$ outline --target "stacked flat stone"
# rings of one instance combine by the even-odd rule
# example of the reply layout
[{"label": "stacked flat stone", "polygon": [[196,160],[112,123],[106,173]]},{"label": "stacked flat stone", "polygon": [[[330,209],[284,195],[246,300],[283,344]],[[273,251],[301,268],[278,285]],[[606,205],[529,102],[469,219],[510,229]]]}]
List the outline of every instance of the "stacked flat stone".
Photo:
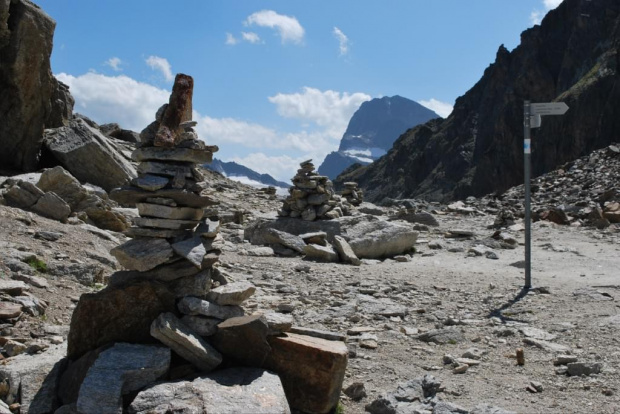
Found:
[{"label": "stacked flat stone", "polygon": [[356,182],[345,182],[344,185],[345,187],[341,194],[348,202],[354,206],[359,206],[363,201],[363,190],[361,190]]},{"label": "stacked flat stone", "polygon": [[319,175],[315,170],[315,166],[310,159],[301,163],[296,175],[292,180],[293,185],[289,190],[289,195],[285,200],[282,208],[278,214],[282,217],[301,218],[307,221],[312,221],[322,219],[332,219],[344,216],[348,210],[347,206],[342,204],[341,197],[335,194],[333,184],[328,177]]},{"label": "stacked flat stone", "polygon": [[127,271],[117,273],[111,276],[111,283],[119,285],[128,281],[124,279],[154,280],[163,284],[178,301],[178,310],[187,316],[182,321],[170,309],[159,316],[150,327],[151,334],[201,370],[207,371],[216,367],[222,360],[221,354],[201,338],[226,319],[243,315],[243,311],[238,305],[255,291],[253,287],[242,285],[223,286],[211,291],[212,281],[220,273],[213,266],[218,261],[223,240],[219,232],[219,220],[204,218],[204,208],[218,203],[206,194],[206,185],[196,165],[211,162],[213,152],[217,151],[217,146],[208,146],[199,140],[194,128],[197,122],[191,121],[191,91],[194,81],[186,75],[177,75],[169,104],[160,108],[153,123],[141,133],[142,145],[132,153],[132,159],[138,162],[138,176],[127,186],[111,191],[111,197],[122,204],[136,204],[139,215],[125,234],[134,239],[112,249],[111,253]]}]

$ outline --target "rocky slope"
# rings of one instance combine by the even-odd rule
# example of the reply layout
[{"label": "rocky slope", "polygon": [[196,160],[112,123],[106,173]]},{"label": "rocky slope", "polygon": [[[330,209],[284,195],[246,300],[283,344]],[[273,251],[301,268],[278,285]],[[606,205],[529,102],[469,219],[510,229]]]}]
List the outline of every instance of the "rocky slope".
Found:
[{"label": "rocky slope", "polygon": [[377,159],[389,150],[396,139],[407,130],[431,119],[439,117],[436,113],[411,100],[398,96],[373,99],[362,104],[352,117],[341,141],[338,151],[328,154],[318,170],[319,173],[333,179],[346,168],[355,163],[366,165]]},{"label": "rocky slope", "polygon": [[620,45],[620,3],[614,0],[587,1],[565,0],[558,8],[548,13],[541,24],[523,32],[520,45],[512,52],[500,46],[495,62],[487,68],[479,82],[456,101],[453,113],[446,120],[435,120],[407,132],[398,139],[388,154],[373,164],[350,171],[338,179],[336,184],[348,181],[358,181],[368,199],[419,197],[437,200],[444,200],[504,191],[522,181],[523,101],[527,99],[533,102],[564,101],[571,109],[562,117],[543,117],[542,127],[533,131],[532,148],[532,167],[535,176],[611,143],[620,135],[620,107],[616,104],[620,99],[620,76],[618,52]]}]

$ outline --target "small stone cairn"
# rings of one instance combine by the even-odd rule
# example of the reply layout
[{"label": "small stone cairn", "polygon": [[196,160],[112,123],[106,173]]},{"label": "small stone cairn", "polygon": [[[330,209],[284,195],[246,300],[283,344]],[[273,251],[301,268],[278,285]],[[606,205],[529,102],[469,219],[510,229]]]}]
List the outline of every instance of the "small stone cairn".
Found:
[{"label": "small stone cairn", "polygon": [[334,219],[348,214],[351,206],[339,196],[335,194],[333,184],[328,177],[319,175],[315,170],[315,166],[310,159],[301,163],[296,175],[292,180],[293,186],[289,190],[289,196],[284,201],[282,209],[277,213],[282,217],[301,218],[307,221],[311,221],[325,219]]},{"label": "small stone cairn", "polygon": [[345,182],[344,185],[345,187],[341,194],[348,202],[354,206],[359,206],[363,201],[363,190],[359,188],[357,182]]}]

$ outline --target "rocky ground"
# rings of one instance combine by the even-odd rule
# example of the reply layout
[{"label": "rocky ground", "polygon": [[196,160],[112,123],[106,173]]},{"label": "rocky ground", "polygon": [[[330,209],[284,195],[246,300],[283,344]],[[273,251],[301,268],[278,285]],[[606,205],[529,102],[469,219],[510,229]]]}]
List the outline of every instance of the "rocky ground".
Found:
[{"label": "rocky ground", "polygon": [[[292,314],[298,326],[321,329],[344,335],[351,352],[344,387],[360,382],[356,393],[341,394],[344,413],[361,413],[380,397],[396,392],[399,384],[430,373],[442,383],[438,397],[468,410],[483,403],[522,413],[613,413],[620,412],[620,374],[616,371],[620,360],[620,307],[614,299],[620,294],[619,268],[620,232],[615,224],[602,229],[589,226],[575,227],[541,220],[533,224],[533,285],[542,288],[523,295],[523,226],[518,218],[493,239],[495,215],[483,213],[480,208],[431,206],[439,227],[416,226],[421,230],[414,255],[380,261],[364,260],[361,266],[311,262],[297,258],[270,257],[243,240],[243,227],[255,217],[274,215],[282,203],[276,197],[214,176],[213,182],[228,218],[221,228],[226,244],[220,263],[233,280],[249,280],[258,287],[256,294],[246,304],[246,312],[271,309]],[[2,343],[11,340],[44,348],[66,336],[72,311],[80,294],[102,288],[100,283],[118,266],[107,252],[124,239],[121,234],[77,224],[64,224],[17,209],[0,205],[1,279],[22,278],[31,295],[44,301],[47,308],[38,315],[24,313],[21,318],[2,325]],[[577,362],[567,375],[567,365],[554,365],[559,355],[572,355]],[[16,262],[18,255],[32,253],[46,267]],[[516,349],[523,348],[525,365],[516,365]],[[43,287],[33,286],[23,275],[36,276]]]}]

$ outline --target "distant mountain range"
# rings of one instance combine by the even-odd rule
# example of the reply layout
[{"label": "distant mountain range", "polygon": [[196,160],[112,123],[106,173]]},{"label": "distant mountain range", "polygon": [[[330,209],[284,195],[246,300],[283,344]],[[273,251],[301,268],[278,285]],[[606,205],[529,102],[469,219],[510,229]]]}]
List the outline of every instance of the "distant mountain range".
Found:
[{"label": "distant mountain range", "polygon": [[261,174],[249,168],[234,162],[224,162],[214,157],[212,163],[203,165],[206,168],[218,172],[229,178],[246,178],[250,181],[260,184],[277,187],[286,188],[290,187],[291,184],[277,180],[268,174]]},{"label": "distant mountain range", "polygon": [[416,102],[400,96],[374,98],[362,104],[352,117],[344,134],[338,150],[328,154],[318,170],[321,175],[325,175],[333,179],[348,167],[355,163],[366,165],[386,154],[396,139],[407,130],[439,116],[434,112]]},{"label": "distant mountain range", "polygon": [[550,11],[540,24],[522,32],[520,45],[510,52],[503,45],[498,48],[495,62],[488,67],[481,78],[467,93],[456,100],[453,112],[448,118],[434,120],[404,133],[385,156],[369,165],[350,170],[338,177],[336,186],[345,181],[356,181],[363,188],[365,199],[379,201],[385,198],[422,198],[444,201],[501,192],[523,182],[523,102],[565,102],[570,108],[564,116],[542,116],[542,126],[532,131],[531,147],[533,176],[539,175],[618,140],[620,131],[620,0],[565,0],[555,9]]}]

